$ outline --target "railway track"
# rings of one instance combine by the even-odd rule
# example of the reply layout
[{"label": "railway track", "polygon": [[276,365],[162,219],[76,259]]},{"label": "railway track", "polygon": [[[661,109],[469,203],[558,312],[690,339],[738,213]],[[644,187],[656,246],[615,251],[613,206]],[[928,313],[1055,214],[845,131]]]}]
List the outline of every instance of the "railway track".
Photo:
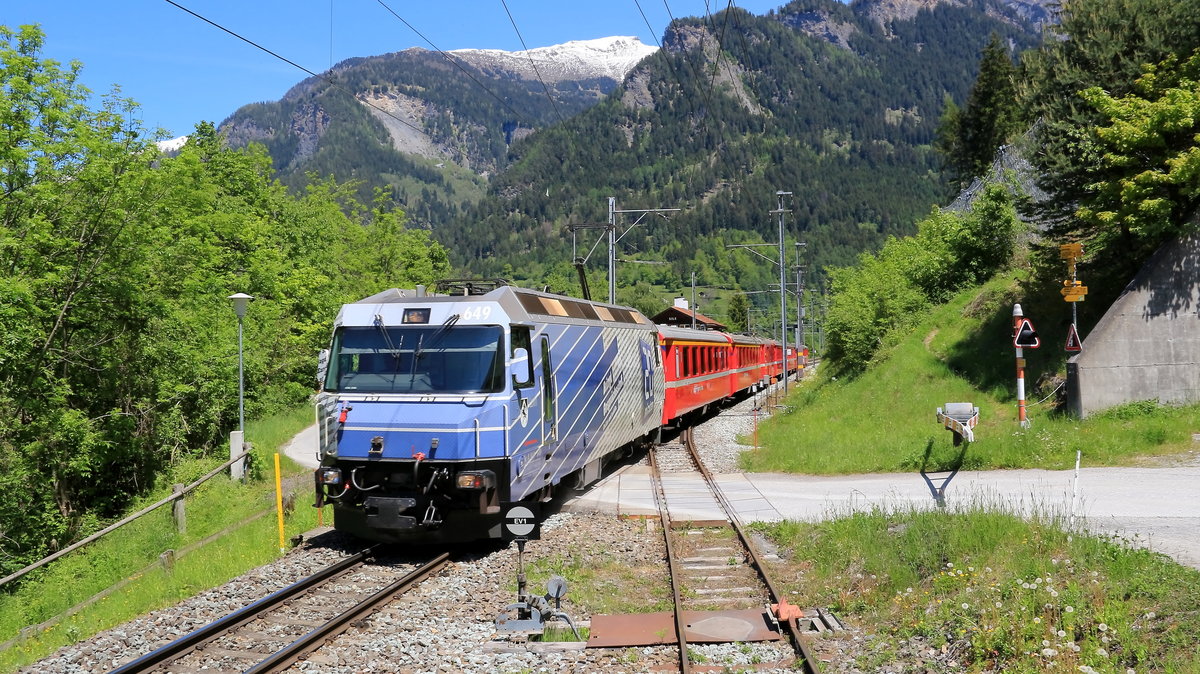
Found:
[{"label": "railway track", "polygon": [[390,564],[372,563],[377,548],[370,548],[345,559],[114,670],[114,674],[129,674],[149,672],[245,672],[262,673],[283,671],[358,621],[384,606],[393,599],[443,569],[449,562],[449,553],[443,553],[423,563]]},{"label": "railway track", "polygon": [[[686,636],[688,611],[732,611],[756,609],[769,605],[785,607],[778,616],[779,627],[788,634],[796,656],[796,665],[809,674],[816,674],[820,671],[803,635],[798,611],[786,612],[786,606],[743,525],[698,455],[689,429],[684,430],[676,440],[662,444],[650,452],[652,481],[662,523],[671,579],[680,670],[682,674],[692,671]],[[711,504],[706,510],[705,498],[693,489],[680,489],[683,481],[695,485],[698,472],[718,510],[724,515],[720,518],[694,519],[689,514],[673,517],[672,513],[712,512]]]}]

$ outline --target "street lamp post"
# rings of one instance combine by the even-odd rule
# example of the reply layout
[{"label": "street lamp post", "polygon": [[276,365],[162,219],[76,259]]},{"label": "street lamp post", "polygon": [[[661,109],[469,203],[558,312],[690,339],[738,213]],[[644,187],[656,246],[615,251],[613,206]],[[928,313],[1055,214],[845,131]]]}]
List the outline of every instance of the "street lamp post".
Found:
[{"label": "street lamp post", "polygon": [[238,319],[238,336],[239,394],[239,431],[244,435],[244,377],[243,354],[243,320],[246,313],[248,303],[255,298],[245,293],[237,293],[227,297],[234,303],[234,309]]}]

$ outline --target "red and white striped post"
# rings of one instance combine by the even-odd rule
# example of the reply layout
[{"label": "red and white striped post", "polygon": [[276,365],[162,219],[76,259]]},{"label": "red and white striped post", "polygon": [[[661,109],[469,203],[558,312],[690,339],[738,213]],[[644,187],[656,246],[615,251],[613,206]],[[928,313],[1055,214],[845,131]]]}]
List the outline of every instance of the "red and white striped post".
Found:
[{"label": "red and white striped post", "polygon": [[[1023,349],[1020,345],[1015,345],[1017,384],[1018,412],[1019,425],[1023,428],[1031,427],[1027,417],[1024,374],[1025,362]],[[1015,304],[1013,310],[1014,345],[1016,344],[1022,322],[1023,312],[1020,304]]]}]

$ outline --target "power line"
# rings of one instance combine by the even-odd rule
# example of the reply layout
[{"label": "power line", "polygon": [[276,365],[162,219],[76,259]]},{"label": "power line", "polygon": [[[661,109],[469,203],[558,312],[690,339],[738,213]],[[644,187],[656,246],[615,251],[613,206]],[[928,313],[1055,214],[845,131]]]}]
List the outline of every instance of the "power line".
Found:
[{"label": "power line", "polygon": [[717,36],[717,52],[709,89],[706,99],[706,104],[711,100],[711,96],[715,85],[715,80],[724,52],[723,39],[728,25],[731,12],[732,0],[728,0],[725,12],[726,15],[719,36]]},{"label": "power line", "polygon": [[[684,60],[692,74],[693,78],[696,80],[700,80],[700,78],[696,71],[694,64],[693,65],[685,50],[684,55]],[[671,25],[676,21],[670,8],[667,0],[663,0],[664,8],[665,6]],[[705,104],[706,110],[710,107],[708,98],[705,98]],[[701,45],[701,56],[703,56],[703,45]]]},{"label": "power line", "polygon": [[[510,105],[502,98],[487,87],[465,68],[462,64],[436,45],[389,6],[381,0],[376,0],[379,4],[421,38],[435,50],[446,60],[465,74],[476,84],[516,116],[530,121]],[[530,128],[535,128],[536,124],[530,122]]]},{"label": "power line", "polygon": [[[685,94],[685,88],[677,73],[671,64],[670,58],[666,50],[657,36],[657,32],[652,27],[643,9],[640,4],[639,0],[633,0],[646,25],[652,36],[654,36],[655,42],[659,49],[659,53],[663,58],[668,72],[676,82],[680,88],[681,94]],[[699,117],[691,100],[684,95],[684,99],[687,103],[693,117]]]},{"label": "power line", "polygon": [[[735,32],[739,39],[743,67],[749,68],[750,66],[748,55],[748,51],[745,38],[745,31],[738,18],[737,12],[732,14],[735,24]],[[732,8],[738,8],[731,3]]]},{"label": "power line", "polygon": [[538,68],[509,9],[505,0],[500,1],[505,10],[521,43],[527,57],[535,73],[560,122],[566,123],[543,78],[542,77]]},{"label": "power line", "polygon": [[358,99],[354,93],[343,87],[331,76],[318,74],[235,32],[179,4],[173,0],[164,0],[169,4],[256,48],[320,80],[324,81],[332,87],[344,93],[404,125],[420,133],[425,133],[424,130],[396,116],[390,112],[366,100]]},{"label": "power line", "polygon": [[[717,42],[716,53],[714,57],[713,72],[708,89],[705,93],[704,99],[705,113],[700,121],[706,131],[711,128],[709,124],[712,110],[712,95],[714,88],[716,75],[724,55],[724,47],[723,43],[725,31],[729,18],[728,7],[732,4],[732,0],[728,0],[725,21],[719,34],[716,33],[715,21],[712,16],[708,1],[705,0],[707,23],[711,26],[710,31],[715,37]],[[685,52],[684,59],[692,73],[694,79],[698,82],[703,82],[691,60]],[[724,134],[718,119],[717,121],[716,132],[718,147],[725,143]],[[672,23],[676,20],[669,6],[668,0],[662,0]],[[699,56],[704,57],[704,48],[701,44]]]}]

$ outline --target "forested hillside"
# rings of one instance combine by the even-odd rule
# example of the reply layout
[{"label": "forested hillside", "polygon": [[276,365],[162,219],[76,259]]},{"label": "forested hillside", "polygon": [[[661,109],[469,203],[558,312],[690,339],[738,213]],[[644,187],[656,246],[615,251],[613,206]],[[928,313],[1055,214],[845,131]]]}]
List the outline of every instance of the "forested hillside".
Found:
[{"label": "forested hillside", "polygon": [[618,84],[610,79],[566,80],[550,84],[551,98],[538,80],[524,79],[504,70],[486,72],[469,58],[415,48],[384,55],[347,59],[318,78],[308,78],[289,90],[280,101],[248,104],[222,123],[221,130],[236,147],[255,141],[266,146],[281,181],[296,190],[308,183],[309,175],[359,181],[359,198],[370,199],[375,188],[381,188],[417,223],[427,226],[453,219],[482,195],[487,176],[507,164],[508,146],[513,140],[587,108]]},{"label": "forested hillside", "polygon": [[212,125],[202,125],[175,158],[159,155],[132,102],[110,94],[99,111],[88,108],[89,93],[78,84],[79,64],[67,68],[40,55],[45,37],[34,27],[14,31],[0,25],[0,351],[0,486],[7,496],[0,503],[0,574],[5,574],[97,528],[97,523],[120,514],[173,464],[220,446],[239,418],[236,321],[227,295],[242,291],[255,297],[245,321],[246,404],[250,416],[303,402],[314,386],[315,354],[329,339],[331,321],[341,303],[393,286],[427,283],[450,272],[445,251],[422,230],[405,229],[402,212],[356,202],[353,190],[328,182],[313,185],[296,197],[272,179],[271,160],[262,150],[236,151],[225,148]]},{"label": "forested hillside", "polygon": [[[1078,305],[1079,333],[1085,336],[1151,253],[1168,240],[1195,230],[1200,206],[1200,12],[1173,0],[1063,2],[1059,23],[1041,48],[1027,52],[1018,68],[996,56],[994,67],[983,69],[966,104],[943,121],[938,144],[951,164],[966,174],[979,170],[998,144],[1010,142],[1027,158],[1041,196],[1036,202],[1007,175],[991,175],[971,214],[938,213],[923,222],[916,237],[890,241],[878,255],[862,255],[857,266],[835,270],[828,327],[831,359],[837,371],[859,372],[913,323],[915,315],[944,300],[949,289],[978,282],[1000,269],[1014,278],[1003,298],[980,298],[980,306],[989,306],[988,333],[979,335],[979,353],[955,354],[955,367],[983,390],[997,386],[1012,374],[993,357],[996,349],[1008,349],[1011,303],[1020,302],[1028,315],[1059,317],[1040,322],[1043,341],[1061,343],[1068,314],[1059,292],[1066,269],[1057,249],[1061,243],[1081,242],[1086,254],[1078,273],[1090,288],[1087,302]],[[1044,374],[1050,382],[1065,364],[1063,352],[1050,351],[1049,358],[1031,359],[1031,381]],[[1025,235],[1013,237],[1015,203],[1029,221]],[[1013,91],[1008,100],[993,95],[998,91]],[[1172,298],[1175,307],[1186,299]]]},{"label": "forested hillside", "polygon": [[[285,184],[299,190],[312,174],[359,181],[359,197],[367,200],[376,186],[447,247],[454,265],[468,275],[502,275],[522,283],[577,293],[566,225],[606,221],[608,196],[616,197],[618,208],[680,208],[669,220],[654,218],[623,238],[618,256],[669,265],[618,265],[623,301],[651,309],[689,282],[693,270],[701,287],[763,291],[778,276],[749,253],[728,251],[729,244],[776,240],[775,191],[791,191],[788,239],[808,242],[810,280],[820,283],[826,265],[850,263],[863,250],[877,250],[888,236],[912,233],[917,221],[953,193],[933,141],[946,101],[965,101],[990,37],[1009,59],[1037,42],[1050,13],[1039,0],[913,0],[904,2],[797,0],[764,17],[734,8],[705,17],[678,19],[665,31],[660,52],[648,58],[611,94],[612,81],[551,81],[548,96],[541,83],[499,68],[453,67],[445,55],[417,49],[342,62],[323,79],[306,79],[278,102],[247,105],[221,126],[234,144],[265,143]],[[580,257],[596,242],[594,232],[579,235]],[[767,312],[778,310],[764,296],[751,298]]]},{"label": "forested hillside", "polygon": [[651,283],[679,293],[695,270],[700,285],[765,290],[778,271],[743,252],[728,252],[727,244],[777,240],[776,190],[792,192],[787,239],[807,241],[809,270],[819,278],[824,265],[850,263],[861,251],[877,249],[887,237],[914,232],[915,222],[951,193],[932,143],[946,96],[963,100],[974,80],[981,52],[993,33],[1017,52],[1038,40],[1031,24],[1005,15],[1007,4],[980,0],[963,3],[927,3],[909,18],[880,15],[882,3],[866,0],[844,5],[834,0],[798,0],[763,18],[735,8],[705,18],[679,19],[666,32],[663,52],[645,61],[610,98],[572,118],[513,144],[511,166],[492,180],[486,198],[476,208],[435,228],[434,235],[448,247],[455,264],[481,274],[515,275],[519,280],[567,279],[553,270],[571,259],[567,224],[603,222],[607,215],[607,196],[615,196],[619,208],[682,208],[668,220],[656,219],[624,237],[619,256],[666,260],[671,268],[618,265],[624,301],[638,303]]}]

